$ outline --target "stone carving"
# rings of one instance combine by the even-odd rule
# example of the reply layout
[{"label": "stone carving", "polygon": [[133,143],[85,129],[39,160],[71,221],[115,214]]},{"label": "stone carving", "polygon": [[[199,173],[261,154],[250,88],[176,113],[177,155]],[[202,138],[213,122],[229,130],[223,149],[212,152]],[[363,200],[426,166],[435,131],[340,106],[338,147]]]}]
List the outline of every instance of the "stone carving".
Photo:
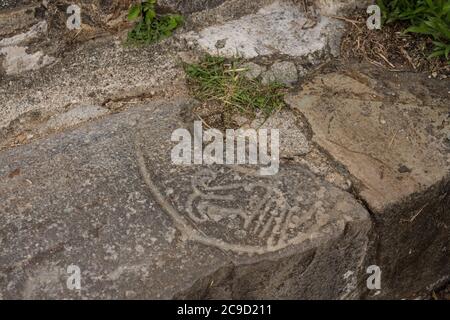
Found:
[{"label": "stone carving", "polygon": [[[307,241],[311,241],[331,233],[334,228],[342,229],[345,223],[342,214],[334,214],[337,201],[334,197],[335,191],[324,188],[312,175],[301,168],[292,167],[273,177],[261,177],[255,168],[219,166],[195,166],[177,167],[168,163],[161,171],[151,164],[155,155],[143,150],[141,142],[136,144],[138,163],[143,177],[151,192],[152,196],[171,218],[184,239],[197,241],[224,250],[238,253],[261,254],[277,251]],[[312,197],[304,198],[304,188],[308,188]],[[302,188],[293,187],[300,183]],[[325,202],[325,192],[329,193]]]}]

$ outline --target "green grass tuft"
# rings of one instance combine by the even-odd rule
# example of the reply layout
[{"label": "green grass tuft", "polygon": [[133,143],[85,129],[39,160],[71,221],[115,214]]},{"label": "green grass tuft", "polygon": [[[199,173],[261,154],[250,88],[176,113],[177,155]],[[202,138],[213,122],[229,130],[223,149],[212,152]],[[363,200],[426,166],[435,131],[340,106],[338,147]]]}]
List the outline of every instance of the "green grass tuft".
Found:
[{"label": "green grass tuft", "polygon": [[260,79],[249,79],[244,75],[248,70],[242,66],[240,59],[228,59],[221,57],[206,56],[202,61],[197,64],[189,64],[184,67],[188,76],[188,80],[194,96],[201,101],[221,105],[233,113],[238,112],[248,115],[254,115],[261,111],[266,117],[270,116],[273,112],[282,108],[285,106],[284,97],[286,86],[275,82],[267,84],[263,84]]}]

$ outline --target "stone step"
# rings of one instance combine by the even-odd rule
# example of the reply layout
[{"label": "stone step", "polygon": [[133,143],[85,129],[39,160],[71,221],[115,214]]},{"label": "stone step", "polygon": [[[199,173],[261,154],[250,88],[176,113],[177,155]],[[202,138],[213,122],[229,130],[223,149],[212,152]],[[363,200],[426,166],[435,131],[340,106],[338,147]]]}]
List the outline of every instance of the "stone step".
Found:
[{"label": "stone step", "polygon": [[[448,233],[450,200],[449,193],[450,151],[448,108],[437,81],[423,81],[420,75],[404,74],[395,79],[383,79],[367,70],[351,70],[321,74],[287,97],[291,109],[274,115],[265,124],[265,128],[281,130],[281,158],[280,173],[263,178],[254,167],[202,166],[174,166],[170,160],[173,130],[193,127],[187,115],[196,102],[185,98],[153,102],[58,135],[0,153],[0,191],[5,200],[0,204],[2,260],[0,291],[5,298],[80,298],[65,286],[67,265],[80,266],[85,285],[81,298],[295,298],[299,299],[410,298],[442,285],[449,277]],[[382,290],[370,291],[366,288],[367,268],[373,264],[382,270]],[[344,187],[336,177],[336,172],[351,180],[351,187]],[[296,117],[309,125],[296,126],[289,120]],[[330,161],[316,160],[319,153]],[[426,96],[417,97],[416,92],[428,92]]]},{"label": "stone step", "polygon": [[308,122],[313,132],[313,141],[330,156],[345,167],[350,173],[354,191],[359,199],[364,202],[372,215],[379,240],[376,263],[382,268],[384,281],[383,290],[380,296],[402,298],[410,292],[416,292],[434,283],[444,283],[449,280],[450,256],[449,252],[450,234],[448,227],[450,223],[450,142],[449,93],[442,95],[433,92],[444,92],[449,83],[432,82],[425,76],[414,74],[394,74],[389,77],[377,75],[350,68],[342,71],[319,75],[306,84],[299,92],[291,95],[286,99],[290,106],[301,113]]},{"label": "stone step", "polygon": [[[254,299],[359,298],[365,290],[362,285],[370,247],[372,225],[368,212],[352,196],[315,175],[302,165],[281,164],[279,175],[260,177],[258,168],[237,166],[176,166],[171,163],[171,133],[178,128],[190,128],[193,123],[185,123],[180,115],[189,111],[195,101],[179,99],[175,101],[161,101],[134,109],[67,133],[0,153],[0,191],[2,195],[0,206],[0,262],[0,297],[7,299],[89,298],[94,299],[141,298],[215,298]],[[66,289],[67,269],[71,264],[81,268],[82,289],[79,293]]]},{"label": "stone step", "polygon": [[[0,40],[0,86],[2,107],[0,111],[0,149],[7,148],[92,119],[133,105],[133,98],[154,96],[152,93],[182,90],[183,72],[176,54],[192,51],[184,40],[195,38],[202,50],[220,54],[244,53],[247,58],[287,55],[281,59],[267,65],[267,79],[274,79],[291,84],[307,73],[302,64],[317,64],[329,56],[338,54],[339,35],[343,30],[339,21],[324,17],[318,22],[306,16],[304,5],[287,1],[253,1],[232,0],[228,1],[203,1],[195,2],[199,11],[187,15],[187,24],[185,32],[181,31],[172,39],[151,47],[137,49],[123,48],[123,32],[86,41],[104,26],[104,22],[116,9],[125,11],[126,5],[112,4],[105,7],[96,2],[92,4],[93,8],[83,7],[89,15],[80,36],[64,27],[67,17],[64,7],[36,2],[18,5],[14,10],[1,11],[0,15],[11,19],[4,19],[5,37]],[[192,11],[194,3],[176,1],[177,7],[172,9]],[[76,110],[91,110],[84,116]],[[164,4],[170,7],[176,3],[169,1]],[[224,48],[215,48],[222,40]],[[214,30],[223,30],[216,35]]]}]

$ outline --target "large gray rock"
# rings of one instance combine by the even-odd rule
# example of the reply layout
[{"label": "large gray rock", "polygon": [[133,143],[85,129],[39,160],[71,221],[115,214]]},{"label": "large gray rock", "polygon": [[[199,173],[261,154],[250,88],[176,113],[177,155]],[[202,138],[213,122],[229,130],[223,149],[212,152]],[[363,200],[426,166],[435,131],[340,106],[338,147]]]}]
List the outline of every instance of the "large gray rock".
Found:
[{"label": "large gray rock", "polygon": [[[96,106],[107,113],[135,105],[135,100],[150,98],[156,94],[164,94],[165,90],[175,90],[184,84],[184,72],[177,62],[176,53],[164,52],[162,48],[148,48],[132,49],[124,48],[121,42],[113,38],[106,38],[80,45],[74,53],[62,58],[60,62],[46,68],[30,72],[20,77],[1,77],[0,82],[0,135],[0,149],[12,144],[16,136],[25,132],[38,136],[47,126],[59,130],[66,128],[68,124],[75,125],[89,117],[77,116],[77,111],[80,106]],[[54,121],[52,125],[46,123],[49,118],[59,118],[62,112],[65,121]],[[35,115],[32,121],[29,121],[31,115]]]},{"label": "large gray rock", "polygon": [[[5,298],[278,298],[357,298],[363,293],[365,268],[370,255],[371,222],[367,211],[349,194],[325,182],[300,165],[282,165],[279,175],[261,178],[251,167],[231,167],[173,166],[170,160],[172,131],[181,127],[190,127],[181,116],[192,105],[192,101],[181,100],[171,103],[154,103],[45,140],[5,152],[0,155],[0,226],[0,297]],[[68,265],[78,265],[82,272],[81,291],[69,291],[66,286]]]},{"label": "large gray rock", "polygon": [[324,16],[309,16],[300,5],[290,2],[277,1],[259,9],[256,13],[247,15],[235,20],[207,27],[197,32],[192,32],[185,35],[187,41],[209,53],[226,56],[241,56],[245,58],[254,58],[260,56],[283,55],[299,58],[308,58],[312,59],[329,54],[338,54],[339,43],[334,40],[340,36],[344,30],[343,25],[340,21]]},{"label": "large gray rock", "polygon": [[297,93],[293,94],[287,99],[289,104],[307,119],[313,132],[313,141],[347,169],[354,184],[354,190],[372,212],[379,238],[377,263],[383,271],[383,288],[380,297],[401,297],[428,288],[428,290],[448,280],[450,276],[450,192],[450,145],[447,140],[450,124],[448,98],[445,93],[449,80],[432,82],[429,78],[424,82],[418,74],[400,74],[384,79],[379,75],[375,78],[351,69],[344,72],[336,72],[317,76]]}]

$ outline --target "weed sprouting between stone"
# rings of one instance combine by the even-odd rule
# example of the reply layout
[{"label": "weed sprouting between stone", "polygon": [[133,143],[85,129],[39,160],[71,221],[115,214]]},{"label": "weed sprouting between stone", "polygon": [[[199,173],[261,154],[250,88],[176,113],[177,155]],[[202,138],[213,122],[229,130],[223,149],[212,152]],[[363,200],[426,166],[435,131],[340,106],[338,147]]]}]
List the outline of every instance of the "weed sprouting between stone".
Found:
[{"label": "weed sprouting between stone", "polygon": [[221,105],[230,113],[240,112],[246,115],[253,116],[258,113],[263,113],[266,117],[270,116],[273,112],[282,108],[285,106],[284,97],[286,87],[282,84],[275,82],[265,84],[258,78],[252,79],[246,75],[248,69],[243,66],[241,59],[236,58],[228,59],[222,57],[206,56],[198,64],[189,64],[185,66],[188,77],[188,82],[191,88],[192,94],[201,101]]},{"label": "weed sprouting between stone", "polygon": [[135,26],[128,34],[127,44],[142,45],[154,43],[171,36],[174,30],[183,24],[183,16],[176,14],[171,14],[161,15],[156,13],[156,8],[157,0],[148,0],[132,6],[129,10],[128,17],[129,21],[137,21]]}]

